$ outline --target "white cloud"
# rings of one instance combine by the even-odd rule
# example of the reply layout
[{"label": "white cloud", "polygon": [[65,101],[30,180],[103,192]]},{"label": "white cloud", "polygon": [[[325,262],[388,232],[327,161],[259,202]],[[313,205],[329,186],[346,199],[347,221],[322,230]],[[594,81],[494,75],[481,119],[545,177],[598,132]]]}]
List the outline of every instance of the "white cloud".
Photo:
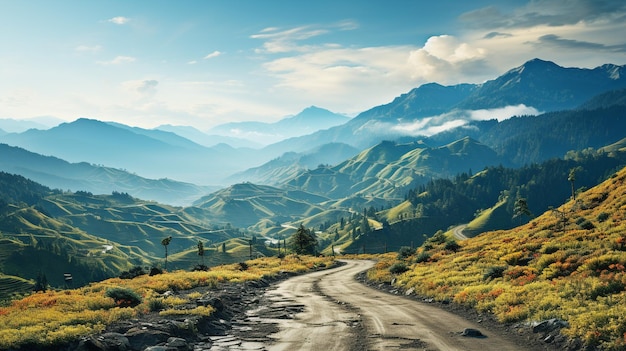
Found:
[{"label": "white cloud", "polygon": [[98,45],[91,46],[85,45],[78,45],[74,50],[78,52],[89,52],[93,53],[98,52],[102,50],[102,46]]},{"label": "white cloud", "polygon": [[220,56],[222,53],[219,51],[213,51],[213,52],[206,55],[206,56],[202,58],[206,60],[211,59]]},{"label": "white cloud", "polygon": [[188,61],[187,64],[192,65],[197,64],[197,61],[195,60],[190,60],[192,61]]},{"label": "white cloud", "polygon": [[461,127],[472,128],[467,125],[472,121],[478,121],[495,119],[501,121],[515,116],[532,115],[537,115],[541,113],[534,108],[521,104],[514,106],[508,106],[501,108],[493,109],[471,110],[454,110],[450,112],[435,116],[426,117],[406,122],[401,120],[385,122],[373,121],[366,124],[363,128],[362,132],[386,130],[398,135],[425,136],[431,136],[449,130]]},{"label": "white cloud", "polygon": [[486,120],[495,119],[501,121],[509,118],[514,116],[535,115],[539,115],[541,112],[536,109],[537,108],[527,106],[523,104],[512,106],[507,106],[502,108],[492,109],[484,109],[478,110],[468,111],[472,120]]},{"label": "white cloud", "polygon": [[[424,83],[437,82],[442,84],[475,83],[494,77],[493,70],[489,68],[486,59],[487,51],[449,35],[431,37],[422,47],[407,45],[356,48],[324,43],[315,46],[307,45],[288,47],[285,43],[293,46],[300,44],[295,41],[274,40],[275,29],[268,30],[270,41],[263,44],[265,55],[270,51],[281,52],[280,57],[264,62],[263,67],[268,75],[275,80],[272,92],[280,92],[280,95],[295,101],[307,99],[309,105],[323,100],[323,106],[344,113],[356,113],[377,105],[388,102],[396,96]],[[295,32],[305,38],[303,27],[290,31],[281,31],[283,36],[292,37]],[[275,49],[274,45],[283,45],[281,50]],[[284,55],[288,48],[291,54]]]},{"label": "white cloud", "polygon": [[317,46],[303,45],[301,42],[323,35],[331,33],[334,29],[342,31],[358,29],[358,24],[351,21],[342,21],[328,25],[313,25],[301,26],[287,29],[283,29],[276,27],[268,27],[262,30],[257,34],[251,35],[251,38],[256,39],[264,40],[263,48],[255,50],[258,53],[268,53],[272,54],[294,52],[307,52],[317,48]]},{"label": "white cloud", "polygon": [[142,98],[151,97],[155,95],[157,91],[157,87],[159,83],[157,80],[151,79],[146,80],[135,80],[123,82],[122,86],[124,90],[132,93]]},{"label": "white cloud", "polygon": [[123,25],[129,22],[130,20],[130,18],[125,17],[121,16],[117,16],[110,19],[107,21],[118,25]]},{"label": "white cloud", "polygon": [[96,63],[103,65],[117,65],[135,62],[136,58],[128,56],[116,56],[115,58],[109,61],[99,61]]}]

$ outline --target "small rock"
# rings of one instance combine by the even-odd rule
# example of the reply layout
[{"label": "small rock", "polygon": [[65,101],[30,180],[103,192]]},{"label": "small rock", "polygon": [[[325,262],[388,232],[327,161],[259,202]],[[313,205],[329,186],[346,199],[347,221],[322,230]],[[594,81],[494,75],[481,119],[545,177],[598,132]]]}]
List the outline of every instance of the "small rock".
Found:
[{"label": "small rock", "polygon": [[146,348],[145,347],[144,351],[170,351],[171,349],[165,346],[150,346]]},{"label": "small rock", "polygon": [[557,329],[569,326],[567,322],[556,318],[552,318],[554,319],[550,319],[539,322],[533,323],[532,329],[533,333],[546,332],[550,332],[556,329]]},{"label": "small rock", "polygon": [[190,347],[186,340],[181,338],[174,337],[170,337],[169,339],[168,337],[167,343],[166,345],[171,348],[174,348],[179,351],[186,351],[190,350]]},{"label": "small rock", "polygon": [[486,336],[481,332],[479,330],[471,328],[465,328],[461,334],[463,336],[468,337],[483,338]]}]

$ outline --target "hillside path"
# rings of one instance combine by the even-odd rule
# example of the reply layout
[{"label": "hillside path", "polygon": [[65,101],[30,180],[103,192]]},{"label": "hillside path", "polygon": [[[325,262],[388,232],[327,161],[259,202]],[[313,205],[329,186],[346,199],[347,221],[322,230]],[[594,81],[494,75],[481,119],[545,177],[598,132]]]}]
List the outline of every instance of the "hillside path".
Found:
[{"label": "hillside path", "polygon": [[[372,267],[375,262],[348,260],[344,266],[291,278],[277,285],[276,289],[268,291],[266,296],[277,306],[297,304],[302,307],[293,319],[277,320],[279,332],[268,336],[272,341],[267,350],[336,350],[340,351],[365,350],[388,350],[395,349],[412,350],[483,351],[496,350],[501,351],[526,350],[525,345],[517,344],[508,337],[492,334],[480,325],[426,303],[382,292],[363,285],[353,278],[356,274]],[[468,327],[481,331],[486,336],[481,338],[461,336],[461,332]]]}]

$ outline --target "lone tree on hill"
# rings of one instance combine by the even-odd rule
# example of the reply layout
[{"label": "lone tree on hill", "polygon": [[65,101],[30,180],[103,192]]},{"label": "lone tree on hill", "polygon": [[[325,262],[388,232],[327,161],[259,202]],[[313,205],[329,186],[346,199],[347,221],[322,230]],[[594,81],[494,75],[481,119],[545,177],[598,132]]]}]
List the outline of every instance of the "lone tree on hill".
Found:
[{"label": "lone tree on hill", "polygon": [[521,226],[522,218],[521,220],[522,215],[529,217],[533,216],[532,215],[532,214],[528,207],[527,200],[524,198],[518,198],[515,203],[514,208],[514,213],[513,218],[519,218],[520,224]]},{"label": "lone tree on hill", "polygon": [[161,242],[165,249],[165,264],[164,268],[167,269],[168,250],[168,246],[170,243],[172,239],[172,237],[170,236],[168,237],[163,239]]},{"label": "lone tree on hill", "polygon": [[294,235],[292,237],[292,242],[294,246],[294,251],[299,254],[315,254],[315,249],[317,244],[317,240],[314,234],[311,230],[307,229],[301,224]]},{"label": "lone tree on hill", "polygon": [[204,265],[204,254],[205,252],[203,243],[200,241],[199,240],[197,245],[198,249],[198,254],[201,258],[201,263],[203,267]]}]

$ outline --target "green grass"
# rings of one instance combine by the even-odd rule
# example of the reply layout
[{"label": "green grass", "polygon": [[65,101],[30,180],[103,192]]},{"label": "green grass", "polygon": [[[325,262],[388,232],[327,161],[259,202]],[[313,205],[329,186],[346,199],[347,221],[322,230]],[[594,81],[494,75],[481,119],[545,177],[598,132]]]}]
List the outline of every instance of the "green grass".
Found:
[{"label": "green grass", "polygon": [[510,215],[506,211],[506,201],[500,201],[494,206],[481,212],[482,213],[469,223],[463,233],[470,238],[484,232],[508,227],[510,222]]}]

